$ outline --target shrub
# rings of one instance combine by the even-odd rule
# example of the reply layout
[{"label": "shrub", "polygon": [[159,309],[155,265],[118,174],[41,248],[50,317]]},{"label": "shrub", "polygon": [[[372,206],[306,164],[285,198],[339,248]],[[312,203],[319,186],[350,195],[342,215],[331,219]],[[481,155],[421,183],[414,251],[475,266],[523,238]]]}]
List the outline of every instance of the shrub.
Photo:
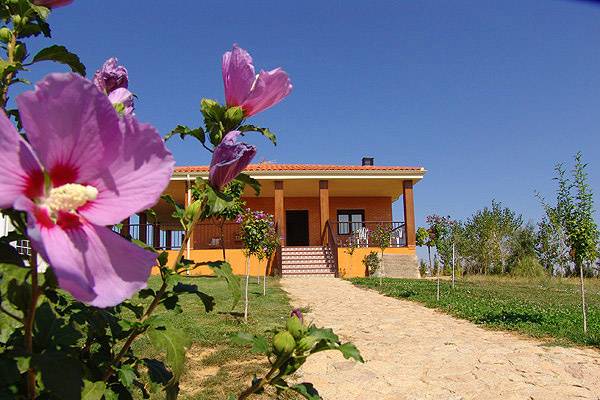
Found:
[{"label": "shrub", "polygon": [[378,253],[374,251],[372,251],[363,258],[362,262],[365,266],[368,272],[368,275],[371,276],[376,273],[380,266],[380,261]]},{"label": "shrub", "polygon": [[517,261],[511,271],[511,275],[517,277],[537,278],[546,276],[546,272],[544,268],[535,256],[528,255],[522,258]]}]

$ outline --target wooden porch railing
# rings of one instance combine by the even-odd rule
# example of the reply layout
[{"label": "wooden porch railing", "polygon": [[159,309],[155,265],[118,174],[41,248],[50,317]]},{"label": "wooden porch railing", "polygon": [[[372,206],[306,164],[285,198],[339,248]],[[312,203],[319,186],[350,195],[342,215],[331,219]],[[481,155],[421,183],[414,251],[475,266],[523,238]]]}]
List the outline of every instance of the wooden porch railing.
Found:
[{"label": "wooden porch railing", "polygon": [[339,239],[338,239],[336,234],[332,228],[329,220],[325,224],[324,230],[321,237],[321,242],[323,246],[327,245],[330,248],[333,258],[335,270],[335,277],[339,277],[338,251],[338,243]]}]

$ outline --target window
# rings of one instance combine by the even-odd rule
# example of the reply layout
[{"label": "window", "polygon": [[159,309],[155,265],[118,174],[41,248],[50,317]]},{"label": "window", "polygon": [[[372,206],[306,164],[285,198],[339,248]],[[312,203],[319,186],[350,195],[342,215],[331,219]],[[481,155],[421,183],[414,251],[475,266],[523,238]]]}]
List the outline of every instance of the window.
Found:
[{"label": "window", "polygon": [[353,233],[359,229],[363,226],[364,218],[364,210],[338,210],[337,214],[338,228],[338,234],[343,235],[347,235]]}]

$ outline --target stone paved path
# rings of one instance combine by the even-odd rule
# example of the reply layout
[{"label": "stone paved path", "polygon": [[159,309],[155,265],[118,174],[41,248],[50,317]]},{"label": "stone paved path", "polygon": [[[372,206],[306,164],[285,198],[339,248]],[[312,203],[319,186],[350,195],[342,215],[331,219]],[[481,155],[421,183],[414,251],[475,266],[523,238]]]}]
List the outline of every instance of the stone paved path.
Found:
[{"label": "stone paved path", "polygon": [[294,305],[311,307],[306,318],[320,326],[332,327],[344,340],[351,340],[357,345],[366,361],[364,365],[346,360],[339,353],[326,352],[315,355],[302,367],[300,381],[312,382],[326,400],[371,399],[375,400],[410,399],[482,399],[533,399],[537,400],[600,399],[600,353],[595,350],[544,346],[538,342],[518,337],[508,333],[488,331],[466,321],[459,320],[408,301],[395,299],[355,287],[348,282],[333,278],[296,277],[282,279],[282,286],[289,294]]}]

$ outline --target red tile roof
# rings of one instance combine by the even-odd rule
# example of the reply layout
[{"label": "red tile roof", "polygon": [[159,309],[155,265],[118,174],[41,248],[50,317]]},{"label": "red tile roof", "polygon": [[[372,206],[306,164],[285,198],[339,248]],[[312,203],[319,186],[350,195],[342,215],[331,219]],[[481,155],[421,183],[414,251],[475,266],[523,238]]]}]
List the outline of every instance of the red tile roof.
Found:
[{"label": "red tile roof", "polygon": [[[256,171],[370,171],[422,171],[423,167],[395,166],[372,166],[350,165],[331,165],[309,164],[286,164],[264,163],[258,164],[251,164],[244,170],[249,172]],[[190,172],[207,172],[209,168],[208,166],[179,166],[175,168],[175,172],[183,173]]]}]

